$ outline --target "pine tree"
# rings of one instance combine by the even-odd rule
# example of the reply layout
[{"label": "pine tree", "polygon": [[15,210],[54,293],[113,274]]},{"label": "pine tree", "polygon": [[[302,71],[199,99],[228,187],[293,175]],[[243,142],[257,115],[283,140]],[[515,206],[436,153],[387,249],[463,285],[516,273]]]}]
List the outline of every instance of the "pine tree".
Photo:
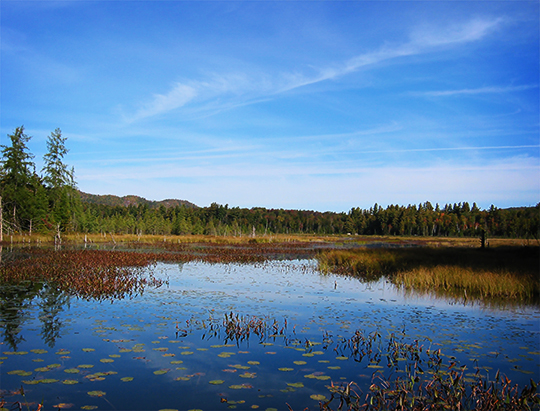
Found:
[{"label": "pine tree", "polygon": [[50,211],[51,211],[50,218],[52,223],[55,224],[58,230],[65,230],[70,227],[75,229],[76,215],[80,213],[80,203],[75,181],[73,168],[69,169],[64,162],[64,158],[68,151],[65,144],[67,138],[63,137],[60,129],[58,128],[48,136],[47,145],[48,152],[43,156],[44,164],[42,169],[43,177],[43,181],[48,191]]},{"label": "pine tree", "polygon": [[29,151],[27,145],[31,137],[24,133],[24,126],[16,128],[13,134],[7,136],[11,141],[11,146],[2,145],[0,165],[0,191],[2,198],[4,228],[13,232],[29,230],[44,211],[38,194],[40,182],[35,172],[35,166],[32,161],[33,156]]}]

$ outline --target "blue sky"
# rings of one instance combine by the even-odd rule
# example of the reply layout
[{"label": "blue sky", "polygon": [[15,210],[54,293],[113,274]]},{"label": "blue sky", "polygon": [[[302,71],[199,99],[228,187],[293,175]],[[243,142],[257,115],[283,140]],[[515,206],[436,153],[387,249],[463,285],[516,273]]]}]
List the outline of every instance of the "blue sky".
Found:
[{"label": "blue sky", "polygon": [[346,1],[1,1],[1,144],[7,144],[7,135],[22,124],[32,139],[29,145],[39,172],[49,133],[59,126],[70,150],[65,162],[74,167],[80,190],[96,194],[137,195],[156,200],[179,197],[204,207],[214,202],[231,206],[347,211],[352,207],[395,204],[475,202],[482,208],[533,205],[540,201],[539,1]]}]

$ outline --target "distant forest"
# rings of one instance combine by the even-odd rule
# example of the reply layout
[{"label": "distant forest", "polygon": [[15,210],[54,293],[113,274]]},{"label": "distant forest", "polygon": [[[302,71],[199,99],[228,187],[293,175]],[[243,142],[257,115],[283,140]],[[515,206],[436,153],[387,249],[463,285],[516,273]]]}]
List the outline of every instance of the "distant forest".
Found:
[{"label": "distant forest", "polygon": [[353,208],[346,213],[257,208],[247,209],[214,203],[207,207],[198,207],[186,200],[168,200],[154,202],[135,196],[98,196],[80,192],[76,187],[74,172],[64,162],[64,156],[68,151],[60,129],[56,129],[48,138],[43,170],[38,174],[26,144],[31,138],[24,133],[24,127],[18,127],[10,137],[11,146],[1,145],[0,176],[0,210],[4,233],[61,232],[180,235],[191,234],[226,235],[313,234],[337,234],[423,236],[480,236],[483,231],[490,236],[503,237],[540,238],[540,203],[533,207],[499,209],[493,206],[484,211],[466,202],[441,206],[428,203],[404,206],[393,205],[383,208],[377,204],[369,209]]},{"label": "distant forest", "polygon": [[405,206],[392,205],[384,209],[376,204],[368,210],[353,208],[348,213],[324,212],[297,210],[228,207],[214,203],[208,207],[193,207],[179,206],[166,208],[162,205],[152,209],[146,204],[123,206],[113,206],[83,203],[82,210],[77,226],[78,231],[91,233],[96,232],[124,234],[196,234],[240,236],[244,235],[293,234],[337,234],[427,236],[480,236],[483,229],[489,236],[531,238],[539,238],[540,228],[540,204],[535,207],[500,209],[492,206],[489,210],[479,210],[474,203],[471,207],[467,202],[439,207],[428,203]]}]

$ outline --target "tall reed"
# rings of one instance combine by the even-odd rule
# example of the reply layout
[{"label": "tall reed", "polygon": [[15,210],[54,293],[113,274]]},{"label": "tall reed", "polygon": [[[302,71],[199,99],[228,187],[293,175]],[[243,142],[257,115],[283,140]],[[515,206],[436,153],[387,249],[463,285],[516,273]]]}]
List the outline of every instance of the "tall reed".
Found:
[{"label": "tall reed", "polygon": [[318,255],[319,269],[324,273],[331,272],[359,277],[364,280],[373,281],[385,276],[395,284],[409,290],[427,291],[454,296],[458,295],[477,298],[505,298],[518,301],[531,302],[538,301],[540,296],[540,247],[500,247],[489,249],[480,249],[451,247],[441,248],[415,247],[413,248],[384,248],[372,249],[360,248],[353,250],[335,250],[323,252]]}]

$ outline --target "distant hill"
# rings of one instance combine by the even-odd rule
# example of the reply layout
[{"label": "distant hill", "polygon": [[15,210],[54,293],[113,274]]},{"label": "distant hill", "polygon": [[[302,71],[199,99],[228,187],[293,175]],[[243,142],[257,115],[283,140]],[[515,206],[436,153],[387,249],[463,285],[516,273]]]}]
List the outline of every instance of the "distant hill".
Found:
[{"label": "distant hill", "polygon": [[180,206],[184,205],[185,207],[198,208],[198,206],[186,200],[172,199],[167,199],[160,201],[153,201],[134,195],[130,195],[121,197],[113,195],[98,195],[86,193],[79,191],[82,202],[111,206],[121,206],[126,207],[131,205],[136,206],[143,204],[147,205],[150,208],[157,208],[162,205],[167,208],[172,207]]}]

